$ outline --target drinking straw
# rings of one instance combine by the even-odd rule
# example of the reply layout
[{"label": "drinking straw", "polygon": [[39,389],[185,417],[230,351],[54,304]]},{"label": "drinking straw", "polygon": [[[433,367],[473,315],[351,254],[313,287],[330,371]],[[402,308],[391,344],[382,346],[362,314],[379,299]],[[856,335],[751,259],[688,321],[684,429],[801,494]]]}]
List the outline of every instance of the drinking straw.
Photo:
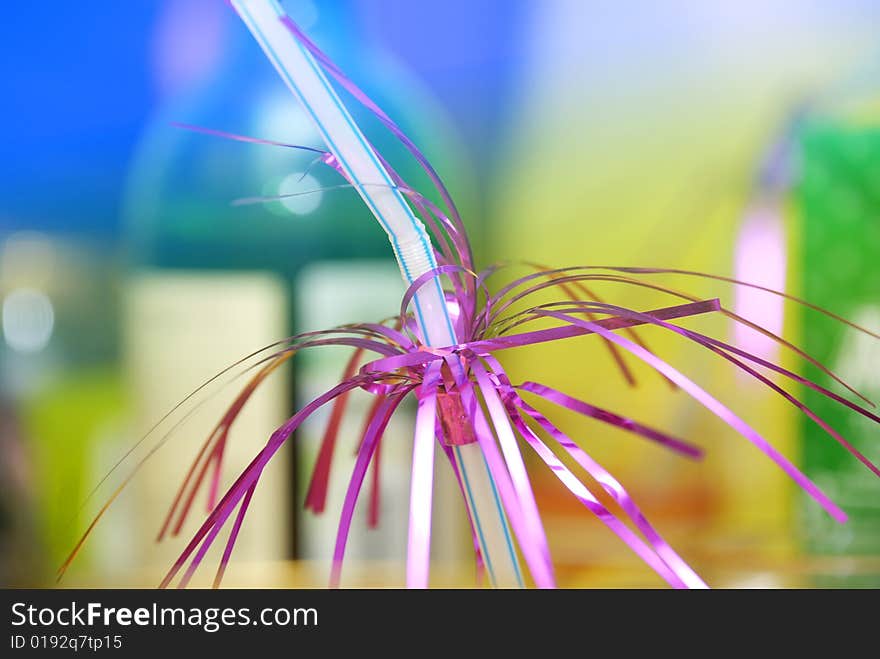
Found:
[{"label": "drinking straw", "polygon": [[[294,37],[282,21],[287,15],[275,0],[232,0],[232,4],[284,81],[310,117],[347,178],[388,235],[404,281],[410,285],[423,275],[437,268],[432,245],[422,222],[416,217],[380,160],[345,107],[312,54]],[[478,443],[453,446],[452,454],[461,479],[470,516],[482,557],[492,584],[498,587],[523,586],[522,577],[512,539],[495,484]],[[436,348],[458,344],[438,276],[417,290],[413,300],[416,320],[425,344]],[[410,549],[413,545],[414,524],[410,522]],[[413,482],[414,493],[424,484]]]}]

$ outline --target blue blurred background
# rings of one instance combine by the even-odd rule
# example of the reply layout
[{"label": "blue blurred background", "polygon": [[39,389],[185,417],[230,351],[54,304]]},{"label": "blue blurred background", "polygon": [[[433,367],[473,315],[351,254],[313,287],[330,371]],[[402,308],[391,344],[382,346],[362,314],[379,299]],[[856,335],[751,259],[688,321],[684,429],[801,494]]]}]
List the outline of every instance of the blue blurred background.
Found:
[{"label": "blue blurred background", "polygon": [[[134,0],[130,2],[60,3],[49,12],[33,3],[20,3],[3,23],[3,72],[5,90],[2,116],[6,131],[2,189],[4,230],[28,229],[70,232],[116,242],[124,237],[122,205],[130,164],[146,125],[166,105],[224,78],[259,77],[273,83],[259,51],[253,47],[234,13],[222,2],[164,2]],[[512,77],[522,63],[525,6],[519,2],[477,2],[419,3],[343,0],[327,3],[295,0],[284,4],[292,16],[300,15],[313,34],[347,71],[361,69],[363,59],[385,57],[417,79],[412,82],[436,100],[443,99],[442,110],[475,157],[499,137],[499,125],[510,103]],[[381,88],[381,73],[374,73],[372,82],[378,95],[393,93]],[[218,120],[229,122],[231,113],[218,112]]]},{"label": "blue blurred background", "polygon": [[[97,482],[135,440],[189,391],[233,360],[294,331],[392,314],[401,290],[385,239],[351,191],[325,189],[340,182],[300,151],[231,141],[173,126],[174,122],[316,147],[323,146],[233,11],[221,0],[130,0],[58,4],[14,3],[0,26],[4,133],[0,177],[0,280],[4,340],[0,349],[0,436],[2,497],[0,583],[46,585],[106,490],[79,507]],[[869,0],[694,3],[502,0],[285,0],[286,11],[426,151],[462,207],[480,263],[523,256],[558,266],[589,263],[685,267],[750,279],[806,297],[880,328],[880,153],[878,146],[880,5]],[[612,432],[569,419],[573,434],[583,433],[694,561],[723,585],[876,584],[880,570],[880,490],[864,473],[823,441],[782,403],[676,342],[658,336],[654,342],[693,376],[738,400],[741,411],[851,509],[852,523],[844,531],[826,523],[755,450],[645,374],[635,393],[618,382],[612,363],[592,345],[510,357],[510,367],[644,420],[704,441],[711,455],[703,465],[684,465],[623,441]],[[174,552],[151,543],[183,468],[233,390],[218,392],[134,481],[79,562],[71,583],[149,585]],[[230,579],[241,584],[321,583],[332,525],[300,513],[302,490],[321,430],[307,430],[268,480]],[[651,576],[549,480],[536,481],[555,550],[569,585],[655,585]],[[698,295],[718,295],[837,366],[847,368],[870,397],[880,398],[878,349],[798,311],[715,284],[687,282]],[[306,360],[266,389],[239,426],[240,440],[225,476],[231,478],[271,429],[316,387],[339,374],[345,355]],[[361,530],[351,556],[374,569],[358,573],[366,582],[399,585],[408,455],[403,427],[399,454],[390,454],[384,523],[378,531]],[[435,552],[458,584],[471,568],[459,509],[439,521],[449,542]],[[374,119],[358,114],[371,138],[404,175],[418,178],[417,169]],[[879,459],[877,429],[834,417],[868,455]],[[712,328],[769,357],[776,349],[719,321]],[[236,199],[315,190],[293,199],[235,206]],[[618,301],[641,307],[654,300],[610,288]],[[327,515],[333,521],[339,502],[332,495]],[[319,566],[301,573],[288,561]]]}]

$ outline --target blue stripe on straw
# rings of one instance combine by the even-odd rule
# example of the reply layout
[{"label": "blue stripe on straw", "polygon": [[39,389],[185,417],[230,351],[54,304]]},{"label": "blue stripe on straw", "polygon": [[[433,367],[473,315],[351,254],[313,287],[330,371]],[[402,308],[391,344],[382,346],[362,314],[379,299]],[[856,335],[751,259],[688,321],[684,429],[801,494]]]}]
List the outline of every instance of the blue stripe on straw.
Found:
[{"label": "blue stripe on straw", "polygon": [[[297,40],[292,40],[303,55],[343,117],[382,176],[397,201],[415,229],[432,269],[437,267],[433,252],[427,243],[424,229],[420,229],[412,212],[397,188],[389,178],[357,126],[339,100],[335,92],[328,85],[326,78],[318,68],[312,56]],[[361,183],[354,176],[353,171],[323,127],[317,115],[298,90],[297,86],[280,63],[280,59],[263,33],[252,20],[245,7],[241,10],[247,15],[255,31],[262,39],[265,46],[280,72],[317,125],[323,137],[354,183],[364,192],[363,197],[370,208],[390,237],[396,254],[400,255],[400,246],[397,236],[392,232],[389,224],[375,206]],[[413,283],[414,279],[409,271],[404,259],[400,257],[399,261],[409,284]],[[455,341],[456,337],[449,317],[444,308],[444,317],[450,337]],[[414,302],[421,326],[427,328],[418,298]],[[436,276],[434,282],[440,301],[445,300],[442,289]],[[280,18],[285,15],[283,9],[273,0],[274,7]]]},{"label": "blue stripe on straw", "polygon": [[[424,250],[428,257],[432,269],[437,268],[432,248],[427,242],[427,238],[424,228],[420,227],[410,208],[382,165],[379,162],[372,148],[366,141],[362,133],[352,119],[335,92],[330,86],[326,78],[318,68],[317,64],[311,54],[298,40],[294,40],[298,48],[302,52],[310,66],[347,122],[391,190],[395,198],[410,221],[418,236]],[[450,336],[454,342],[456,337],[448,314],[444,308],[444,317]],[[434,277],[434,283],[441,301],[445,299],[437,277]]]},{"label": "blue stripe on straw", "polygon": [[[315,122],[323,138],[347,173],[350,179],[357,185],[357,181],[351,168],[332,139],[327,133],[314,111],[299,91],[296,85],[282,66],[279,57],[263,33],[253,20],[245,7],[243,5],[240,9],[243,15],[247,18],[251,28],[261,39],[265,49],[270,57],[274,62],[279,72],[286,81],[300,102]],[[400,247],[397,236],[391,231],[390,226],[379,210],[373,203],[369,195],[364,191],[363,198],[390,238],[396,254],[400,254]],[[422,328],[427,328],[418,298],[413,299]],[[409,284],[414,281],[406,265],[405,261],[402,257],[399,261]],[[433,254],[429,254],[430,262],[433,263]]]},{"label": "blue stripe on straw", "polygon": [[[462,477],[468,499],[471,503],[470,507],[473,512],[472,518],[479,540],[480,546],[486,549],[486,544],[481,525],[476,510],[472,493],[467,475],[466,469],[463,468],[458,471]],[[483,559],[489,572],[493,585],[497,584],[488,551],[484,551]],[[458,460],[459,464],[463,466],[459,446],[452,446]]]},{"label": "blue stripe on straw", "polygon": [[504,514],[494,480],[491,475],[488,464],[481,450],[481,454],[486,470],[490,474],[489,481],[492,491],[495,503],[502,520],[502,527],[509,552],[514,559],[512,562],[513,564],[517,580],[520,587],[524,586],[518,560],[516,560],[516,556],[511,537],[509,532],[508,525],[505,521]]}]

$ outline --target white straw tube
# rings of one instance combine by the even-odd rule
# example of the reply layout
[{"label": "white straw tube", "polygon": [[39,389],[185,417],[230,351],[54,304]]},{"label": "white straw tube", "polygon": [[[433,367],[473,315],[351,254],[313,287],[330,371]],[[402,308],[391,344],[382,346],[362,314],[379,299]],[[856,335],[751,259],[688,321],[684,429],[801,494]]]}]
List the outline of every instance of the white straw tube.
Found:
[{"label": "white straw tube", "polygon": [[[305,109],[348,178],[388,235],[404,279],[408,285],[437,266],[430,240],[421,221],[416,217],[334,90],[311,53],[298,42],[282,22],[285,13],[275,0],[232,0],[233,5],[289,88]],[[492,582],[497,587],[522,586],[522,580],[511,536],[493,481],[478,445],[474,443],[455,447],[454,452],[460,473],[465,484],[467,503],[477,530],[478,542]],[[426,344],[441,347],[457,343],[439,280],[435,279],[421,287],[413,300],[417,321]]]}]

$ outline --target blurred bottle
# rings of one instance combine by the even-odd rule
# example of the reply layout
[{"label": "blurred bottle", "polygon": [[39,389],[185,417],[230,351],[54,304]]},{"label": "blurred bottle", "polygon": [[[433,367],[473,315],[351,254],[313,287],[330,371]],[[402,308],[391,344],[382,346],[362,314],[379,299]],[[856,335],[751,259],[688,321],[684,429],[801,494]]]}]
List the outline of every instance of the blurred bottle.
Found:
[{"label": "blurred bottle", "polygon": [[[791,273],[793,221],[790,205],[790,191],[797,174],[797,139],[807,111],[807,104],[793,104],[779,125],[773,126],[770,139],[765,138],[756,162],[752,166],[733,249],[733,278],[777,291],[786,292],[797,272]],[[723,460],[716,471],[719,488],[718,529],[732,552],[757,551],[761,556],[788,559],[797,547],[793,537],[793,505],[790,479],[771,461],[758,457],[751,445],[737,438],[717,449]],[[736,368],[731,386],[736,388],[739,406],[735,409],[746,412],[751,422],[772,441],[775,447],[787,456],[795,452],[797,424],[794,410],[763,383],[744,371]],[[744,286],[733,286],[733,312],[777,335],[792,339],[793,325],[782,297]],[[729,323],[731,343],[764,360],[794,368],[792,355],[772,339],[732,318]],[[775,585],[774,577],[768,574],[757,577],[762,585]],[[748,487],[742,487],[744,474],[748,475]]]},{"label": "blurred bottle", "polygon": [[[804,170],[799,192],[803,218],[803,297],[871,330],[880,332],[880,274],[876,268],[880,258],[880,125],[876,111],[868,114],[838,113],[815,116],[805,128],[801,140]],[[840,526],[809,501],[803,504],[803,528],[808,552],[826,556],[877,556],[880,552],[880,485],[877,478],[807,418],[803,420],[803,461],[808,475],[848,512],[849,522]],[[880,343],[827,317],[804,311],[803,340],[806,351],[871,400],[880,400]],[[806,388],[803,401],[876,464],[880,459],[880,429],[872,422]],[[867,572],[818,576],[818,586],[880,586],[880,572]],[[803,375],[842,395],[849,394],[818,369],[806,363]]]},{"label": "blurred bottle", "polygon": [[[315,153],[274,146],[247,144],[170,126],[176,122],[322,149],[321,138],[233,12],[219,2],[172,1],[157,30],[156,76],[163,96],[135,154],[125,206],[131,274],[127,285],[126,352],[141,427],[147,427],[191,389],[233,361],[304,326],[315,327],[310,318],[297,318],[292,299],[302,294],[301,267],[327,259],[341,265],[355,258],[382,273],[394,262],[386,236],[353,191],[333,188],[345,182],[334,172],[315,162]],[[388,65],[392,60],[360,46],[345,1],[321,7],[303,1],[283,3],[294,20],[361,86],[429,152],[440,142],[455,143],[433,132],[431,141],[422,139],[437,112],[402,69]],[[255,501],[245,533],[256,540],[252,555],[244,545],[237,558],[259,560],[295,555],[299,501],[290,480],[302,471],[294,464],[278,465],[261,503]],[[264,384],[262,414],[245,414],[234,430],[233,443],[242,447],[227,467],[226,483],[294,407],[305,402],[297,358],[293,362],[295,392],[284,379]],[[192,453],[173,450],[151,469],[143,500],[152,517],[170,501],[175,478]],[[424,183],[416,165],[374,119],[356,111],[373,143],[414,186]],[[385,289],[374,296],[364,290],[356,318],[343,308],[332,315],[335,320],[378,320],[397,312]],[[235,206],[236,199],[301,193],[308,194]],[[211,413],[199,414],[205,425],[186,433],[206,437]],[[456,169],[452,156],[435,163],[440,171]],[[141,534],[146,538],[155,531],[155,525]]]}]

